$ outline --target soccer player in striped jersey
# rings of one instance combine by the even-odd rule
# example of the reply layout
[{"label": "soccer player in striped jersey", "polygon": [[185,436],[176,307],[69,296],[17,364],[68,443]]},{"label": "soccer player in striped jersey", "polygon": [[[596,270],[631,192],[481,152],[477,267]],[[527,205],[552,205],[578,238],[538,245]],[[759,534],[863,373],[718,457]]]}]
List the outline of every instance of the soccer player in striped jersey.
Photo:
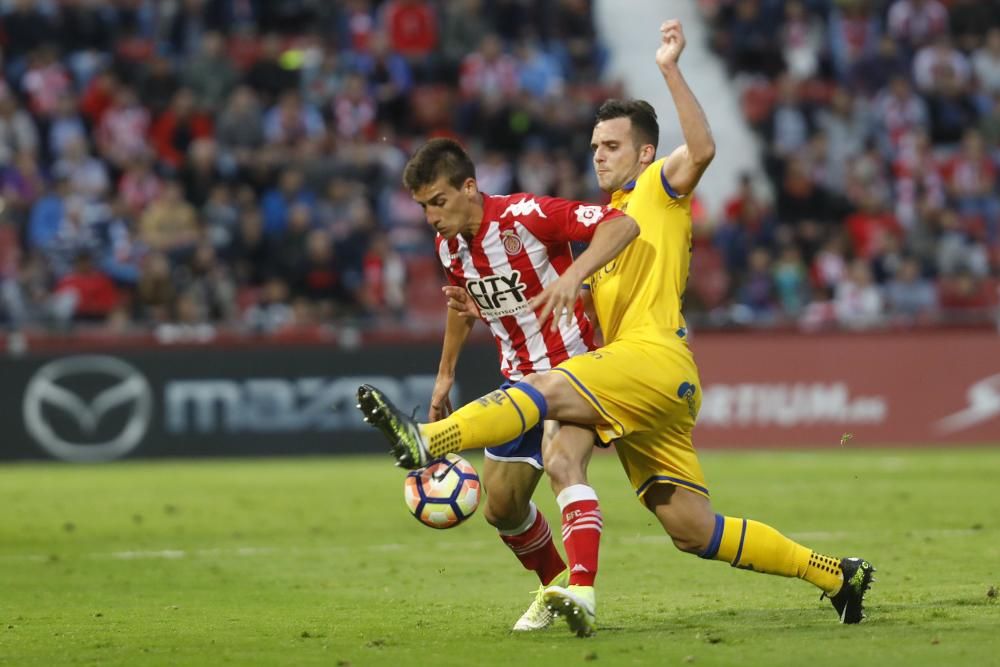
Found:
[{"label": "soccer player in striped jersey", "polygon": [[[842,623],[858,623],[863,617],[863,598],[873,578],[874,567],[862,558],[831,558],[796,543],[764,523],[715,513],[691,437],[701,402],[701,383],[688,342],[681,304],[690,264],[691,236],[690,195],[715,155],[715,145],[705,116],[677,65],[685,43],[679,21],[665,21],[655,59],[676,106],[685,143],[664,158],[655,160],[658,127],[654,110],[644,102],[606,104],[599,112],[592,138],[595,170],[601,187],[612,194],[612,206],[630,214],[639,225],[639,237],[611,262],[588,274],[587,282],[606,343],[597,350],[567,359],[550,372],[533,374],[505,392],[494,392],[459,409],[448,418],[431,424],[415,424],[386,401],[379,390],[364,385],[358,390],[363,412],[389,437],[398,464],[411,467],[447,452],[487,446],[508,440],[545,418],[593,428],[602,443],[612,443],[640,501],[654,514],[677,548],[704,558],[729,562],[733,567],[806,580],[829,597]],[[591,534],[584,550],[566,552],[570,563],[570,586],[549,585],[543,596],[552,609],[565,613],[571,629],[583,637],[595,631],[596,604],[593,583],[601,527],[595,493],[585,483],[589,450],[581,451],[572,429],[563,427],[544,451],[545,467],[555,489],[576,490],[572,513],[564,510],[564,523],[574,532]],[[565,306],[564,296],[578,289],[577,274],[569,270],[531,301],[542,319]]]},{"label": "soccer player in striped jersey", "polygon": [[[404,182],[436,231],[436,250],[451,285],[444,289],[450,300],[461,299],[489,327],[497,345],[504,391],[529,375],[550,370],[569,358],[594,349],[593,328],[581,301],[578,284],[567,298],[572,312],[551,328],[529,306],[529,301],[568,271],[579,271],[589,262],[593,269],[611,260],[638,232],[633,220],[616,209],[531,194],[495,195],[479,192],[472,161],[458,143],[448,139],[433,139],[418,150],[404,169]],[[501,538],[525,567],[536,572],[541,584],[534,601],[514,625],[515,632],[547,628],[553,617],[542,597],[545,586],[569,585],[570,574],[553,541],[547,521],[530,500],[542,473],[543,425],[542,421],[507,442],[487,449],[482,474],[487,493],[485,519],[497,528]],[[449,307],[440,364],[428,415],[431,422],[446,418],[451,410],[449,400],[459,353],[476,321]],[[562,437],[582,440],[575,450],[589,452],[593,445],[593,432],[570,427]],[[574,263],[569,241],[590,241],[590,249]],[[566,539],[567,548],[572,550],[573,539]]]}]

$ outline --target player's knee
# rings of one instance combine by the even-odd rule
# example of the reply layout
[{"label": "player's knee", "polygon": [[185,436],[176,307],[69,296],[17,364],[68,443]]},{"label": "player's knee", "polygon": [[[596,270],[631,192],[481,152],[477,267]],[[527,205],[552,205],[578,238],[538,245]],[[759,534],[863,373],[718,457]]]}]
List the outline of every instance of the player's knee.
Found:
[{"label": "player's knee", "polygon": [[676,487],[664,484],[656,484],[648,491],[644,499],[647,507],[657,518],[677,549],[685,553],[700,554],[704,552],[710,542],[714,526],[714,517],[707,503],[693,502],[690,496],[675,499]]},{"label": "player's knee", "polygon": [[487,502],[484,511],[484,518],[491,525],[501,530],[511,530],[516,528],[525,520],[530,509],[527,504],[519,503],[514,496],[500,493],[487,494]]},{"label": "player's knee", "polygon": [[551,392],[553,385],[553,378],[551,373],[532,373],[524,378],[521,382],[530,385],[537,390],[544,396]]},{"label": "player's knee", "polygon": [[689,534],[677,534],[679,535],[670,534],[671,539],[675,547],[682,552],[694,554],[698,555],[704,553],[707,546],[704,540],[697,536]]},{"label": "player's knee", "polygon": [[579,483],[584,483],[585,473],[582,462],[571,452],[559,450],[554,450],[546,453],[545,462],[545,471],[550,480],[551,486],[556,494],[566,487]]}]

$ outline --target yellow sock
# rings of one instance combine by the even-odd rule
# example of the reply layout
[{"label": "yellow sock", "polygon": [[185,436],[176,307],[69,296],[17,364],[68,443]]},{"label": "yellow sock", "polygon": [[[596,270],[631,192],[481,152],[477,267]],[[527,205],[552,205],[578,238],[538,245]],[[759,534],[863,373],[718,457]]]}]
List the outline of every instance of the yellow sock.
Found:
[{"label": "yellow sock", "polygon": [[523,383],[518,386],[497,390],[463,406],[447,418],[431,423],[418,425],[431,457],[438,458],[450,452],[501,445],[515,439],[544,419],[547,408],[544,396],[532,386]]},{"label": "yellow sock", "polygon": [[710,545],[701,556],[705,558],[727,561],[734,567],[772,574],[803,579],[830,594],[838,592],[842,584],[842,576],[839,559],[819,554],[789,539],[770,526],[756,521],[716,515],[716,528]]}]

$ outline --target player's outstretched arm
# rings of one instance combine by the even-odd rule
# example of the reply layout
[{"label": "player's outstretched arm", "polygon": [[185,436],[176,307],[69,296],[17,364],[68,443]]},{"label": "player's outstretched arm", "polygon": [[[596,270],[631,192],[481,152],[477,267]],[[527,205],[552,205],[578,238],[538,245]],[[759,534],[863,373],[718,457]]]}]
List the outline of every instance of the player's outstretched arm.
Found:
[{"label": "player's outstretched arm", "polygon": [[674,101],[685,142],[671,153],[665,161],[662,169],[663,175],[674,191],[682,195],[691,193],[715,155],[715,144],[706,116],[680,71],[679,59],[686,43],[679,20],[668,20],[661,25],[661,43],[656,53],[656,61]]},{"label": "player's outstretched arm", "polygon": [[[454,383],[455,373],[460,352],[466,341],[476,320],[465,316],[455,308],[448,306],[446,326],[438,372],[432,394],[428,414],[428,421],[433,422],[445,418],[453,411],[450,399],[450,391]],[[449,295],[450,300],[455,297]],[[461,290],[457,287],[452,289]]]},{"label": "player's outstretched arm", "polygon": [[629,215],[621,215],[600,224],[595,231],[588,247],[557,280],[549,284],[545,289],[530,300],[529,305],[537,314],[540,322],[544,323],[550,315],[554,313],[551,324],[551,330],[558,330],[559,322],[565,318],[567,322],[572,319],[576,301],[580,296],[581,285],[589,276],[612,260],[639,235],[639,226]]}]

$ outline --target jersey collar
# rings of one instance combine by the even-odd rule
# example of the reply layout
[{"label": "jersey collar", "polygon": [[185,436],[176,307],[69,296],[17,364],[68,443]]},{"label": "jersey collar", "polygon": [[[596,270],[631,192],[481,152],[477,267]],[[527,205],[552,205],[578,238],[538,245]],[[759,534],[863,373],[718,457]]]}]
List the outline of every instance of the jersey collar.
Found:
[{"label": "jersey collar", "polygon": [[633,179],[623,185],[619,188],[624,192],[629,192],[633,190],[636,186],[636,179]]}]

